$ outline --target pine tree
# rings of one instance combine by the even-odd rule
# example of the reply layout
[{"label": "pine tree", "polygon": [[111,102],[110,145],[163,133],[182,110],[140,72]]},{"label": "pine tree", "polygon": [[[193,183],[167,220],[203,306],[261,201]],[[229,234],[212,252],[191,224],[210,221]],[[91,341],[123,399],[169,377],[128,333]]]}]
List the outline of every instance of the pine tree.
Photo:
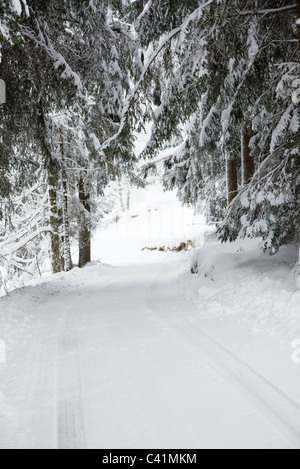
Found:
[{"label": "pine tree", "polygon": [[[32,168],[41,167],[39,173],[40,183],[48,185],[49,212],[49,229],[51,228],[52,262],[53,271],[57,272],[62,268],[68,270],[73,265],[70,256],[70,236],[76,237],[74,230],[78,221],[78,212],[86,211],[87,199],[95,197],[112,178],[133,168],[134,164],[132,126],[136,120],[135,113],[139,113],[136,103],[128,108],[126,100],[140,63],[136,51],[137,43],[131,32],[131,26],[119,20],[129,2],[105,1],[83,1],[74,0],[66,2],[62,0],[45,2],[30,1],[28,14],[19,19],[19,28],[24,38],[23,47],[12,47],[7,41],[2,44],[3,58],[0,74],[9,83],[8,102],[1,124],[1,147],[7,184],[2,184],[3,195],[7,201],[15,196],[15,186],[19,193],[35,184]],[[84,230],[90,235],[93,223],[89,215],[79,218],[81,223],[77,228],[77,238],[81,239]],[[11,185],[13,172],[18,174],[19,184]],[[82,187],[89,187],[90,192],[82,197]],[[92,199],[88,206],[94,210]]]},{"label": "pine tree", "polygon": [[266,54],[267,79],[262,82],[263,87],[252,107],[252,129],[253,135],[249,144],[257,161],[255,174],[242,190],[229,211],[224,223],[220,227],[220,232],[222,239],[234,239],[238,236],[257,236],[263,238],[263,247],[274,252],[283,244],[293,240],[297,232],[299,205],[299,152],[298,148],[299,138],[299,113],[298,106],[292,103],[292,83],[299,67],[296,61],[298,56],[298,46],[295,34],[296,10],[290,2],[280,2],[277,9],[265,8],[261,13],[258,9],[256,19],[260,36],[265,38],[271,29],[271,34],[262,54]]},{"label": "pine tree", "polygon": [[[294,2],[287,0],[277,2],[257,0],[253,3],[236,1],[198,2],[178,8],[178,23],[167,20],[168,14],[163,15],[158,29],[152,26],[168,3],[155,1],[146,4],[138,19],[143,28],[142,36],[146,46],[160,43],[151,76],[160,75],[159,81],[167,86],[160,86],[159,100],[154,79],[151,86],[155,93],[156,105],[152,135],[144,156],[151,156],[165,145],[170,145],[170,136],[181,136],[183,147],[180,153],[166,162],[166,183],[179,188],[179,196],[185,201],[193,203],[204,196],[209,203],[213,180],[217,206],[222,207],[227,186],[229,207],[227,211],[217,209],[218,214],[225,220],[218,229],[222,240],[232,240],[239,236],[258,236],[263,238],[263,247],[274,251],[294,237],[298,230],[299,208],[299,156],[298,149],[299,111],[297,103],[292,104],[292,84],[299,72],[298,57],[298,41],[296,28],[297,10]],[[208,176],[206,160],[214,158],[213,173]],[[227,173],[227,185],[223,175]],[[195,184],[196,176],[201,180]]]},{"label": "pine tree", "polygon": [[21,17],[27,17],[29,14],[28,6],[27,5],[26,0],[2,0],[0,7],[0,63],[1,61],[1,49],[2,41],[4,41],[10,45],[16,45],[21,46],[24,44],[24,40],[20,26],[19,22]]}]

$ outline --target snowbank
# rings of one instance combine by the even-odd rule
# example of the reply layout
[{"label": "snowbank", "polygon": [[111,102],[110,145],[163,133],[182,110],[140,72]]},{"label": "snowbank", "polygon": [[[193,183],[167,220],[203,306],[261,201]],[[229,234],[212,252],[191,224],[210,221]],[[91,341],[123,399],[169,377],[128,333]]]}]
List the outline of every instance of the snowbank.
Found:
[{"label": "snowbank", "polygon": [[283,246],[276,255],[270,256],[259,249],[257,240],[240,240],[231,244],[221,244],[214,240],[210,240],[203,248],[196,250],[192,257],[192,269],[198,276],[198,293],[196,303],[204,314],[222,316],[236,316],[237,320],[248,322],[252,331],[265,331],[269,333],[279,332],[294,337],[296,332],[300,332],[300,318],[299,314],[300,292],[296,290],[294,270],[297,259],[297,250],[295,246]]}]

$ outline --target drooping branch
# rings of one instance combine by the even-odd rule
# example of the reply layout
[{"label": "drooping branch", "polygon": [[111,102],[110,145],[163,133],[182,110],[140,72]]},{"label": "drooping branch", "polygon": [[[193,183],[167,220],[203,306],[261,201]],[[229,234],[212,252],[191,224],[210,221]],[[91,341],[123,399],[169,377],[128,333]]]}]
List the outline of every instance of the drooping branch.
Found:
[{"label": "drooping branch", "polygon": [[1,257],[6,257],[11,255],[17,252],[21,249],[25,247],[28,243],[32,241],[37,237],[42,234],[46,233],[50,233],[53,231],[52,230],[50,226],[46,226],[38,229],[29,235],[21,241],[18,241],[13,245],[2,252],[0,254]]},{"label": "drooping branch", "polygon": [[148,12],[152,6],[153,2],[153,0],[149,0],[145,6],[142,12],[137,19],[137,21],[139,24],[142,19]]},{"label": "drooping branch", "polygon": [[82,92],[83,86],[80,76],[74,71],[70,65],[62,55],[61,53],[54,48],[52,43],[49,38],[45,39],[41,34],[39,35],[43,37],[43,41],[42,39],[37,37],[35,33],[32,29],[28,27],[22,26],[22,32],[23,36],[35,43],[39,47],[45,51],[49,57],[53,62],[54,69],[58,69],[60,67],[64,67],[64,71],[61,78],[73,79],[74,83],[78,90],[79,97],[85,98]]},{"label": "drooping branch", "polygon": [[254,10],[239,11],[240,15],[244,16],[256,14],[262,15],[274,13],[280,13],[284,11],[293,10],[297,8],[297,4],[292,4],[294,5],[288,5],[288,6],[270,9],[264,9],[260,10],[252,9]]},{"label": "drooping branch", "polygon": [[169,43],[173,39],[180,34],[181,36],[188,27],[191,22],[197,19],[201,16],[202,10],[212,4],[216,0],[208,0],[207,2],[196,9],[187,18],[182,24],[181,26],[176,28],[169,33],[166,37],[162,39],[158,47],[153,53],[148,61],[145,65],[142,72],[140,77],[137,83],[131,91],[124,106],[124,107],[120,124],[118,131],[111,137],[104,142],[99,148],[99,152],[102,152],[110,146],[121,134],[125,128],[128,114],[134,102],[136,95],[140,88],[151,66],[155,61],[160,54]]},{"label": "drooping branch", "polygon": [[177,156],[184,148],[186,144],[185,140],[182,145],[181,143],[178,147],[174,148],[172,152],[166,155],[161,155],[149,162],[148,162],[141,166],[140,171],[140,173],[143,177],[149,171],[160,163],[169,161]]}]

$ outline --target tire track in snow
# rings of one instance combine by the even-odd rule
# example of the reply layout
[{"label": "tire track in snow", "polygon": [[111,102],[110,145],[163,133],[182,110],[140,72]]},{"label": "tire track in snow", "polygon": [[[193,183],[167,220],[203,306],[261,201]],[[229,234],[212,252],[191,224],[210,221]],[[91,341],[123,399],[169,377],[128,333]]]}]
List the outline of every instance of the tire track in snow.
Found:
[{"label": "tire track in snow", "polygon": [[[201,351],[201,358],[206,360],[220,377],[251,403],[253,407],[272,423],[295,449],[300,449],[300,405],[292,399],[267,379],[238,357],[200,329],[182,315],[182,310],[191,311],[195,309],[189,300],[182,299],[185,295],[178,283],[172,279],[172,273],[167,273],[168,290],[170,288],[170,284],[174,282],[174,296],[171,301],[165,297],[159,278],[165,277],[166,272],[163,268],[158,277],[150,286],[150,294],[146,300],[153,312],[157,309],[159,297],[160,306],[164,302],[165,319],[160,318],[155,314],[156,320],[161,323],[164,327],[173,328],[179,340],[183,340],[191,346],[198,355]],[[160,296],[154,293],[156,289],[161,292]]]},{"label": "tire track in snow", "polygon": [[195,347],[198,354],[201,349],[201,357],[206,356],[208,361],[218,374],[222,376],[225,381],[238,389],[243,396],[250,401],[254,407],[264,415],[285,436],[295,449],[300,449],[300,405],[260,374],[219,343],[202,331],[185,317],[176,318],[176,325],[174,322],[174,327],[177,331],[179,336],[185,336]]},{"label": "tire track in snow", "polygon": [[87,297],[90,301],[93,294],[99,295],[99,291],[105,291],[113,282],[113,278],[110,277],[97,287],[96,293],[84,286],[81,292],[80,298],[76,297],[62,314],[58,337],[56,357],[56,380],[55,384],[56,402],[56,434],[56,447],[59,449],[83,449],[87,448],[84,415],[80,357],[81,359],[80,334],[80,328],[81,314],[86,305]]},{"label": "tire track in snow", "polygon": [[77,304],[67,310],[62,316],[57,345],[56,372],[56,381],[55,385],[57,413],[56,417],[57,433],[57,438],[56,447],[59,449],[85,449],[86,445],[85,436],[85,430],[81,381],[80,356],[79,323],[80,319],[77,299]]}]

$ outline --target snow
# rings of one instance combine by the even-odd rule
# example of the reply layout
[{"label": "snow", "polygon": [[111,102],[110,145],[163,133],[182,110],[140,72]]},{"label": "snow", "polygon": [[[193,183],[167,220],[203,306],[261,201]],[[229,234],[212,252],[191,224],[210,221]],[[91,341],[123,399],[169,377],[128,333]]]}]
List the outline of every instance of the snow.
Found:
[{"label": "snow", "polygon": [[[10,0],[11,6],[13,11],[19,16],[21,16],[22,12],[22,6],[20,0]],[[25,4],[26,6],[26,1]]]},{"label": "snow", "polygon": [[300,364],[300,340],[296,340],[292,342],[292,346],[295,350],[296,349],[292,356],[292,360],[296,365]]},{"label": "snow", "polygon": [[31,241],[41,234],[49,232],[53,231],[52,230],[50,226],[45,226],[39,228],[29,235],[26,236],[22,235],[19,237],[23,239],[22,240],[18,239],[7,247],[8,241],[7,243],[3,243],[4,247],[4,248],[5,249],[0,252],[0,256],[3,258],[17,252],[23,247]]},{"label": "snow", "polygon": [[145,189],[135,189],[131,191],[132,207],[121,219],[117,225],[110,223],[110,216],[105,224],[105,228],[96,233],[93,246],[93,255],[94,259],[113,265],[123,265],[131,264],[133,260],[138,263],[156,262],[166,258],[166,253],[141,251],[145,248],[176,247],[189,240],[194,241],[196,245],[201,245],[203,241],[203,236],[204,217],[194,215],[193,209],[182,207],[176,198],[176,192],[164,192],[158,183]]},{"label": "snow", "polygon": [[148,12],[152,6],[152,0],[149,0],[146,4],[142,12],[137,19],[137,22],[140,22],[142,19]]},{"label": "snow", "polygon": [[292,87],[297,89],[292,93],[292,99],[293,103],[297,105],[298,104],[300,103],[300,97],[299,99],[300,89],[300,80],[298,79],[293,81],[292,86]]},{"label": "snow", "polygon": [[[41,279],[0,299],[0,338],[6,349],[6,363],[0,364],[0,448],[105,448],[109,449],[156,448],[188,449],[197,448],[300,448],[299,293],[294,291],[292,268],[296,254],[292,247],[283,248],[276,256],[270,258],[259,250],[256,242],[247,240],[228,245],[220,245],[213,236],[213,228],[205,226],[203,219],[188,208],[181,207],[174,193],[163,192],[158,182],[144,190],[131,190],[131,211],[121,214],[118,222],[108,218],[99,227],[93,243],[93,263],[86,268]],[[194,252],[173,252],[141,251],[145,247],[174,246],[191,239],[199,248]],[[191,276],[190,267],[197,260],[199,274]]]},{"label": "snow", "polygon": [[104,150],[110,146],[110,144],[118,138],[122,132],[127,121],[126,118],[133,101],[143,82],[152,64],[168,44],[176,37],[180,34],[179,42],[180,44],[180,37],[182,40],[187,29],[191,23],[200,19],[203,13],[203,10],[211,5],[214,0],[209,0],[197,8],[186,19],[181,26],[174,29],[168,34],[162,35],[157,47],[154,51],[151,44],[144,55],[145,63],[139,79],[128,95],[124,105],[121,120],[118,131],[111,137],[106,140],[101,146],[100,150]]},{"label": "snow", "polygon": [[226,132],[227,133],[230,123],[230,120],[233,108],[233,104],[231,103],[228,107],[228,108],[223,111],[221,120],[223,132],[225,136]]},{"label": "snow", "polygon": [[53,47],[51,47],[51,52],[54,62],[55,60],[54,66],[55,70],[61,67],[64,67],[64,71],[61,75],[62,78],[73,78],[75,86],[80,90],[84,89],[83,88],[82,82],[80,77],[77,73],[73,71],[62,55],[56,51],[55,51]]},{"label": "snow", "polygon": [[259,46],[256,39],[256,35],[255,24],[252,24],[250,27],[248,41],[248,48],[249,46],[248,53],[248,57],[250,62],[254,61],[259,51]]},{"label": "snow", "polygon": [[6,359],[5,342],[1,340],[0,341],[0,364],[5,364],[6,360]]},{"label": "snow", "polygon": [[101,145],[99,141],[99,140],[94,133],[91,133],[90,136],[91,140],[92,139],[94,147],[96,151],[100,149]]},{"label": "snow", "polygon": [[248,324],[251,330],[257,330],[272,334],[286,332],[287,343],[299,331],[299,307],[300,293],[295,291],[295,285],[292,269],[297,259],[297,250],[295,246],[289,246],[282,248],[278,254],[271,257],[259,249],[257,240],[239,240],[227,245],[221,245],[213,240],[206,242],[205,246],[193,254],[192,265],[197,265],[202,284],[198,293],[201,304],[205,299],[205,305],[211,313],[224,316],[231,316]]},{"label": "snow", "polygon": [[279,122],[272,135],[272,139],[270,149],[271,153],[275,150],[279,140],[288,126],[291,118],[291,114],[294,106],[294,103],[292,103],[283,114],[281,117]]}]

